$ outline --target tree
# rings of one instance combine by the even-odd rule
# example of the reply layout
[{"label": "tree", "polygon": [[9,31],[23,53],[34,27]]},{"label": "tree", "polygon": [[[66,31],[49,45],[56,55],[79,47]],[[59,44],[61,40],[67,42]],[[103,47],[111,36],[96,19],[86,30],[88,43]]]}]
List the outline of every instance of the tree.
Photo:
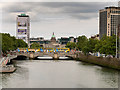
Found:
[{"label": "tree", "polygon": [[87,46],[88,46],[89,50],[89,52],[93,52],[91,53],[95,52],[95,45],[100,41],[97,39],[89,38]]},{"label": "tree", "polygon": [[86,46],[86,45],[88,41],[87,37],[83,35],[84,36],[79,36],[78,39],[77,48],[80,50],[82,50],[83,47]]},{"label": "tree", "polygon": [[35,48],[33,49],[37,48],[41,48],[40,47],[39,43],[34,42],[31,46],[31,48]]},{"label": "tree", "polygon": [[76,45],[74,42],[68,42],[66,46],[66,48],[75,49]]},{"label": "tree", "polygon": [[15,42],[16,47],[19,48],[27,48],[28,46],[28,44],[21,39],[16,39]]},{"label": "tree", "polygon": [[11,50],[15,49],[14,48],[14,42],[10,36],[10,34],[2,34],[2,51],[5,52]]},{"label": "tree", "polygon": [[14,36],[10,36],[10,34],[4,33],[0,33],[1,36],[2,34],[2,52],[5,53],[8,51],[17,49],[17,48],[21,47],[21,48],[29,46],[27,44],[27,43],[20,39],[16,39]]},{"label": "tree", "polygon": [[84,46],[82,49],[83,53],[86,55],[88,55],[89,51],[89,47],[88,46]]},{"label": "tree", "polygon": [[[100,39],[99,44],[98,42],[95,46],[95,51],[97,51],[103,54],[110,55],[111,55],[115,56],[116,52],[116,35],[114,35],[109,37],[107,36],[103,36],[101,40]],[[118,39],[117,38],[117,40],[118,40]]]}]

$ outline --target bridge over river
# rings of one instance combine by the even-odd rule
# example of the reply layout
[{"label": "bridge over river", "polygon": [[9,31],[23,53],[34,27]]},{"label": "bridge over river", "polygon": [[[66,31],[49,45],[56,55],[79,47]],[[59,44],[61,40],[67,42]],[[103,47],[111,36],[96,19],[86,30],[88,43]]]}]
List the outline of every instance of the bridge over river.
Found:
[{"label": "bridge over river", "polygon": [[[35,60],[17,60],[15,59],[16,64],[15,66],[16,70],[14,73],[2,74],[2,82],[1,86],[4,88],[118,88],[119,74],[120,72],[117,70],[112,69],[99,66],[93,64],[89,64],[84,62],[78,61],[75,60],[77,54],[73,53],[44,53],[38,52],[40,53],[17,53],[10,58],[4,59],[0,62],[4,65],[11,59],[18,57],[22,57],[22,56],[30,58]],[[36,60],[33,58],[40,57],[44,57],[43,56],[52,57],[54,58],[51,60]],[[69,60],[54,60],[54,59],[58,59],[61,57],[72,57],[73,59],[74,60],[67,59]],[[15,83],[14,81],[15,79]]]},{"label": "bridge over river", "polygon": [[15,54],[19,57],[20,57],[24,56],[30,59],[34,59],[38,57],[40,60],[40,58],[43,59],[43,58],[47,59],[48,58],[49,59],[50,58],[55,60],[56,59],[68,58],[68,59],[72,58],[71,59],[76,57],[76,54],[66,52],[62,53],[54,52],[50,53],[46,52],[33,52],[35,53],[31,52],[27,53],[28,52],[24,53],[19,53],[19,52]]},{"label": "bridge over river", "polygon": [[9,65],[11,63],[12,59],[17,60],[18,59],[22,59],[20,58],[24,59],[26,59],[22,57],[25,57],[29,59],[40,59],[44,60],[42,59],[48,60],[49,59],[54,60],[63,59],[61,60],[65,59],[69,60],[67,59],[73,59],[73,56],[75,55],[68,53],[55,53],[57,52],[51,53],[40,52],[36,52],[32,53],[34,52],[24,53],[20,53],[18,52],[13,55],[8,55],[7,57],[3,57],[0,61],[0,65],[1,69],[0,72],[13,72],[15,69],[13,66]]},{"label": "bridge over river", "polygon": [[1,58],[0,62],[0,66],[4,66],[11,62],[12,59],[16,59],[20,58],[20,59],[24,57],[28,58],[29,59],[50,59],[54,60],[61,59],[74,59],[76,56],[76,54],[71,53],[67,53],[63,52],[65,53],[59,53],[55,52],[53,53],[41,52],[37,52],[31,53],[33,52],[25,53],[20,53],[19,52],[15,53],[14,55],[12,55],[5,57]]}]

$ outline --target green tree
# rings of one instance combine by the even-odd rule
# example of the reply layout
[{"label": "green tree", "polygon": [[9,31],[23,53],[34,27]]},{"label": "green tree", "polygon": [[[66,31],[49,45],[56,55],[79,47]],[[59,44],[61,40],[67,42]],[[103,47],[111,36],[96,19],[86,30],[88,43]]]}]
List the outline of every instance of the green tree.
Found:
[{"label": "green tree", "polygon": [[[116,35],[114,35],[109,37],[107,36],[103,36],[101,40],[100,39],[99,44],[98,42],[95,46],[95,51],[97,51],[103,54],[110,55],[111,55],[115,56],[116,52]],[[117,40],[118,40],[118,39],[117,38]]]},{"label": "green tree", "polygon": [[15,46],[18,48],[27,48],[28,46],[28,44],[21,39],[16,39],[15,42]]},{"label": "green tree", "polygon": [[68,42],[66,46],[66,48],[75,49],[76,45],[74,42]]},{"label": "green tree", "polygon": [[16,48],[23,47],[21,48],[26,47],[28,46],[27,43],[26,43],[22,40],[21,39],[17,39],[13,36],[9,36],[11,35],[7,33],[0,33],[1,36],[2,34],[2,52],[5,53],[8,51],[18,49]]},{"label": "green tree", "polygon": [[95,45],[100,41],[97,39],[89,38],[87,46],[88,46],[89,50],[89,52],[93,52],[91,53],[95,52]]},{"label": "green tree", "polygon": [[86,36],[82,35],[84,36],[79,36],[78,39],[77,48],[80,50],[82,50],[83,47],[87,45],[88,40]]},{"label": "green tree", "polygon": [[34,42],[31,46],[31,48],[35,48],[33,49],[37,48],[41,48],[40,47],[39,43]]},{"label": "green tree", "polygon": [[5,52],[10,50],[14,50],[14,42],[11,37],[10,34],[2,34],[2,51]]}]

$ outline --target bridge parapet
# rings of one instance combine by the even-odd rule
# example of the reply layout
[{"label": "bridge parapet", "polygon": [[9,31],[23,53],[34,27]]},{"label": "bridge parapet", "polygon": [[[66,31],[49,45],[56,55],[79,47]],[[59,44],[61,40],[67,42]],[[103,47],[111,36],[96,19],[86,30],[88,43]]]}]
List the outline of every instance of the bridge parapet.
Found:
[{"label": "bridge parapet", "polygon": [[35,57],[47,55],[48,56],[50,56],[56,59],[60,57],[63,57],[68,56],[74,58],[78,57],[75,55],[77,54],[67,53],[69,52],[65,53],[67,52],[63,53],[59,53],[57,52],[51,53],[49,53],[45,52],[47,53],[43,52],[44,53],[38,52],[40,53],[17,53],[17,56],[25,56],[31,59],[34,59]]}]

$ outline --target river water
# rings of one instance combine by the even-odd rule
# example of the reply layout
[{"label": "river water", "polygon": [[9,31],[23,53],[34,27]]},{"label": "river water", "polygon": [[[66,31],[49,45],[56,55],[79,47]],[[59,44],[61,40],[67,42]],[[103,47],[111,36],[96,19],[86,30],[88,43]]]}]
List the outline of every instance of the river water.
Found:
[{"label": "river water", "polygon": [[5,88],[117,88],[118,86],[118,71],[116,70],[106,68],[90,64],[84,63],[79,61],[55,60],[57,61],[51,60],[20,60],[16,62],[17,67],[16,65],[17,70],[13,73],[9,74],[2,74],[2,87]]}]

